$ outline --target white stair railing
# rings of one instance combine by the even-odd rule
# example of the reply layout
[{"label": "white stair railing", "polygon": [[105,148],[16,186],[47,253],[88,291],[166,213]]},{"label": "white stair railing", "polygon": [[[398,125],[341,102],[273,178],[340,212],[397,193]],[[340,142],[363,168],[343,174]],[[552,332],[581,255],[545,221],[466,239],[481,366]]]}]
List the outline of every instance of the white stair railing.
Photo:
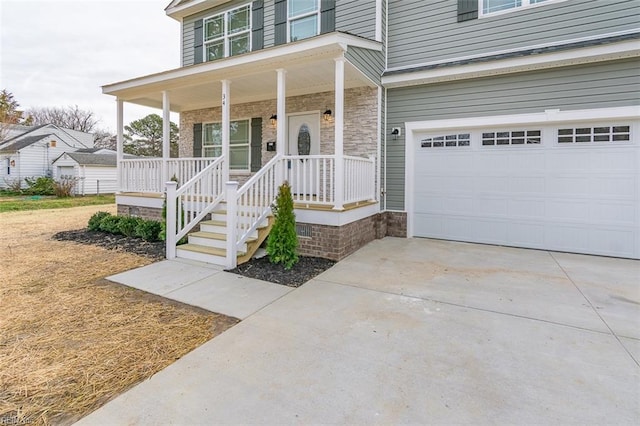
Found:
[{"label": "white stair railing", "polygon": [[264,221],[271,212],[271,207],[277,196],[279,187],[283,181],[283,159],[281,155],[276,155],[238,190],[237,182],[231,182],[227,184],[227,249],[226,254],[227,258],[226,267],[230,269],[237,267],[237,257],[238,249]]},{"label": "white stair railing", "polygon": [[212,212],[224,198],[223,166],[225,157],[219,157],[191,179],[178,188],[176,182],[171,181],[166,183],[166,253],[167,259],[174,259],[176,255],[176,244],[183,237],[208,214]]}]

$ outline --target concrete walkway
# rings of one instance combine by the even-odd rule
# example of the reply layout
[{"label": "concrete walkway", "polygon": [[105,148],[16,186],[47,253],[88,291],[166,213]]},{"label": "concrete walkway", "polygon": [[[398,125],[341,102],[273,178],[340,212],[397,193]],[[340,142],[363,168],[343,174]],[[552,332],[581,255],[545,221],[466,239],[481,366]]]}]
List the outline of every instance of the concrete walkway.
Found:
[{"label": "concrete walkway", "polygon": [[[409,240],[388,238],[372,243],[307,284],[273,300],[235,326],[80,421],[81,425],[123,424],[217,424],[221,423],[300,424],[330,423],[335,424],[462,423],[485,424],[636,424],[640,423],[640,264],[636,261],[420,239]],[[189,268],[181,273],[216,286],[222,272],[199,279],[206,271]],[[155,285],[163,286],[160,275]]]}]

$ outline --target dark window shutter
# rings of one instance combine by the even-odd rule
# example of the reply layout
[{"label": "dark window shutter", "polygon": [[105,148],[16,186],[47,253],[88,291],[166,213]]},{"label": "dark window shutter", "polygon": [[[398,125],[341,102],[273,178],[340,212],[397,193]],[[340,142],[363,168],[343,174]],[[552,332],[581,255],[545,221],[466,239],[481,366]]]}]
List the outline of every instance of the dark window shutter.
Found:
[{"label": "dark window shutter", "polygon": [[287,40],[287,0],[275,0],[275,10],[274,29],[275,33],[274,38],[275,38],[274,43],[276,45],[286,44]]},{"label": "dark window shutter", "polygon": [[198,157],[202,157],[202,140],[203,136],[202,129],[202,123],[195,123],[193,126],[193,157],[197,158]]},{"label": "dark window shutter", "polygon": [[263,49],[264,45],[264,4],[263,0],[257,0],[252,2],[252,50],[258,50]]},{"label": "dark window shutter", "polygon": [[200,19],[194,22],[194,62],[195,64],[203,62],[203,21],[204,20]]},{"label": "dark window shutter", "polygon": [[251,155],[251,164],[250,166],[251,172],[255,172],[261,169],[262,165],[262,117],[256,118],[251,118],[251,147],[250,151]]},{"label": "dark window shutter", "polygon": [[323,34],[335,31],[335,0],[321,0],[321,12],[320,23],[321,27],[320,29],[320,33]]},{"label": "dark window shutter", "polygon": [[478,0],[458,0],[458,5],[457,18],[458,22],[476,19],[478,18]]}]

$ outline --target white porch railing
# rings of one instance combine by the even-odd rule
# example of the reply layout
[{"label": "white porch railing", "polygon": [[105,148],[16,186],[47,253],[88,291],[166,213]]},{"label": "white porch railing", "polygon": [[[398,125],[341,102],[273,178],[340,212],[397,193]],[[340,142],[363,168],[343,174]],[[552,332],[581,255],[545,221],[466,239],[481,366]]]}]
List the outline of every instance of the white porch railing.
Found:
[{"label": "white porch railing", "polygon": [[311,156],[285,156],[285,178],[290,184],[294,202],[301,203],[310,203],[326,205],[334,205],[335,197],[335,156],[331,155],[327,156],[317,155]]},{"label": "white porch railing", "polygon": [[163,176],[163,158],[147,158],[125,159],[121,160],[119,165],[120,181],[121,182],[119,192],[164,193],[165,181],[176,179],[179,186],[188,181],[211,163],[217,158],[204,157],[206,158],[171,158],[166,160],[166,175]]},{"label": "white porch railing", "polygon": [[176,257],[176,244],[182,238],[209,213],[213,211],[224,198],[223,177],[223,171],[224,157],[219,157],[207,166],[193,178],[178,188],[176,182],[167,182],[166,208],[166,251],[168,260]]},{"label": "white porch railing", "polygon": [[345,204],[363,201],[370,201],[376,199],[375,193],[376,183],[376,163],[374,157],[367,158],[346,156],[344,158],[344,202]]}]

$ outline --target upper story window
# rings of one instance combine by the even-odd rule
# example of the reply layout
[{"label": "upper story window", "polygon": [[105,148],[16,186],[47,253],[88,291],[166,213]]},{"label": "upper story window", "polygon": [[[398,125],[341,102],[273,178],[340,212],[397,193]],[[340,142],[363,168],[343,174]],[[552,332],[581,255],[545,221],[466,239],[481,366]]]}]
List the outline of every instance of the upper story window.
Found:
[{"label": "upper story window", "polygon": [[514,9],[532,6],[533,5],[546,2],[552,1],[554,0],[479,0],[480,4],[480,9],[483,15]]},{"label": "upper story window", "polygon": [[289,41],[295,41],[315,36],[319,34],[320,22],[320,0],[287,0],[288,7],[287,13],[288,21]]},{"label": "upper story window", "polygon": [[203,27],[204,35],[203,39],[204,57],[206,61],[210,61],[226,57],[240,54],[250,52],[251,48],[251,6],[249,4],[209,17],[203,21]]}]

